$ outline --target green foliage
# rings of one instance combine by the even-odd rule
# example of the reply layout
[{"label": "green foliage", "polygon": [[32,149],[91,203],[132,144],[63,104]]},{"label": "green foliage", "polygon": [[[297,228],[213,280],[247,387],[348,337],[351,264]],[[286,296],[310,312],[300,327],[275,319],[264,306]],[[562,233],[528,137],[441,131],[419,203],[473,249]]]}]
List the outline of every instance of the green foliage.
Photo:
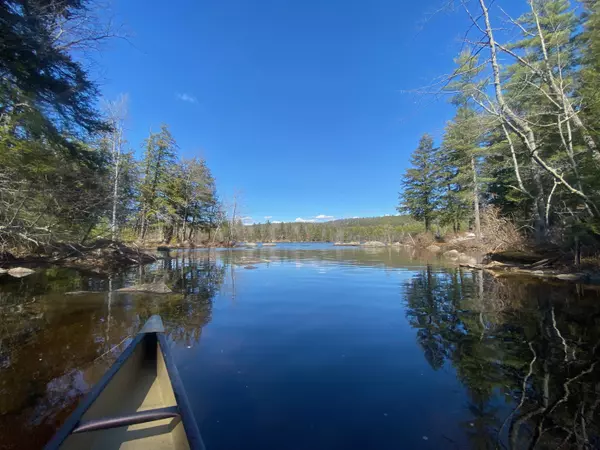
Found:
[{"label": "green foliage", "polygon": [[[497,8],[472,17],[477,23],[471,31],[483,33],[481,39],[471,37],[455,61],[457,68],[443,89],[451,95],[451,102],[457,109],[454,119],[447,125],[440,151],[433,151],[433,144],[421,144],[414,153],[403,182],[400,210],[425,223],[428,230],[433,219],[458,231],[460,223],[467,221],[477,227],[478,207],[496,206],[539,242],[549,240],[569,245],[569,236],[581,229],[587,229],[592,242],[595,228],[583,224],[593,223],[600,215],[600,179],[597,174],[600,161],[599,120],[600,65],[599,2],[583,1],[584,8],[574,7],[568,0],[535,0],[527,3],[527,12],[515,20],[515,34],[500,34],[494,22],[507,19],[494,16]],[[482,18],[487,14],[491,23],[489,32]],[[489,44],[494,33],[494,48]],[[509,41],[500,43],[499,36]]]},{"label": "green foliage", "polygon": [[433,145],[433,138],[429,135],[425,134],[421,139],[418,147],[413,153],[411,157],[411,167],[406,172],[403,178],[403,190],[400,194],[400,204],[398,208],[398,212],[410,214],[415,220],[424,222],[426,231],[429,231],[433,220],[436,215],[436,204],[438,195],[439,181],[438,166],[436,166],[436,150]]},{"label": "green foliage", "polygon": [[139,188],[139,213],[136,227],[142,240],[146,239],[149,227],[159,227],[161,231],[160,236],[152,236],[156,240],[161,240],[165,242],[193,240],[199,230],[209,232],[219,226],[224,219],[217,196],[215,182],[205,161],[197,158],[181,161],[177,160],[177,145],[167,126],[163,125],[159,133],[151,133],[146,142],[145,158],[142,162],[143,174]]},{"label": "green foliage", "polygon": [[96,108],[96,86],[90,81],[82,63],[74,59],[56,33],[59,24],[81,17],[87,6],[87,1],[72,1],[50,2],[39,0],[11,0],[0,3],[0,69],[2,76],[0,83],[0,241],[0,247],[36,246],[41,243],[53,240],[84,240],[94,225],[106,213],[109,181],[109,157],[105,150],[96,145],[94,139],[97,134],[108,130],[108,125]]},{"label": "green foliage", "polygon": [[600,122],[598,119],[600,116],[600,2],[596,0],[583,0],[582,3],[584,7],[583,21],[584,27],[583,31],[577,44],[584,46],[586,50],[582,52],[581,59],[582,64],[578,82],[579,96],[586,99],[583,105],[582,112],[586,119],[586,122],[597,137],[600,136]]},{"label": "green foliage", "polygon": [[108,129],[95,107],[96,87],[90,80],[83,66],[72,57],[57,38],[57,24],[73,16],[77,16],[85,11],[88,2],[84,0],[65,0],[58,2],[50,2],[43,0],[9,0],[0,3],[0,33],[2,40],[0,47],[0,69],[2,76],[0,83],[0,101],[3,125],[12,135],[22,139],[44,140],[57,143],[72,152],[78,152],[78,147],[71,137],[96,133]]},{"label": "green foliage", "polygon": [[439,198],[440,224],[451,224],[455,232],[460,230],[460,223],[473,217],[472,208],[477,184],[479,162],[482,156],[479,144],[482,138],[481,134],[482,130],[481,121],[474,110],[466,106],[458,107],[454,120],[448,123],[442,144],[442,149],[439,160],[441,188],[441,194]]},{"label": "green foliage", "polygon": [[123,135],[123,117],[111,114],[108,120],[97,111],[98,94],[82,63],[74,59],[69,50],[78,44],[104,38],[91,34],[71,35],[85,32],[91,17],[87,1],[8,0],[0,5],[0,70],[3,74],[0,86],[0,248],[34,248],[61,241],[83,241],[91,237],[110,236],[131,238],[132,232],[143,239],[150,227],[158,227],[161,241],[194,239],[197,232],[211,233],[223,220],[214,180],[205,162],[198,159],[178,161],[176,141],[164,124],[158,133],[151,133],[145,144],[145,155],[141,162],[135,160],[133,153],[125,148],[126,141]]}]

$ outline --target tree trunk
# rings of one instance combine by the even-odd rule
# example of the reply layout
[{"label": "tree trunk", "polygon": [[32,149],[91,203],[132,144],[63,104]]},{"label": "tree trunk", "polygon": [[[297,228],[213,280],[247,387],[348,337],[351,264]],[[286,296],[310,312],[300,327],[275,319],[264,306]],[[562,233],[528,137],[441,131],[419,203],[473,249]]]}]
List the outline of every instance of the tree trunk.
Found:
[{"label": "tree trunk", "polygon": [[92,223],[91,221],[87,229],[79,243],[82,244],[86,241],[93,228],[96,223],[94,220]]},{"label": "tree trunk", "polygon": [[[600,215],[600,212],[596,206],[588,197],[585,193],[575,188],[560,174],[558,170],[552,167],[540,156],[535,134],[533,130],[526,121],[517,115],[509,106],[504,97],[501,81],[500,67],[498,63],[497,50],[497,44],[495,40],[489,16],[489,12],[484,0],[479,0],[480,5],[485,24],[485,33],[488,39],[488,44],[490,51],[490,59],[492,70],[495,95],[500,111],[496,113],[502,121],[515,131],[520,138],[527,149],[531,157],[536,163],[550,174],[553,178],[561,183],[568,191],[582,199],[585,203],[590,205],[595,215]],[[537,212],[543,217],[543,209]]]},{"label": "tree trunk", "polygon": [[562,103],[563,109],[566,117],[570,119],[581,134],[584,142],[596,164],[600,165],[600,152],[592,136],[587,129],[572,104],[571,99],[567,96],[561,82],[561,87],[558,83],[550,65],[545,38],[543,32],[537,11],[534,2],[530,0],[529,2],[533,17],[535,21],[538,32],[542,54],[544,60],[543,69],[543,75],[555,97]]},{"label": "tree trunk", "polygon": [[173,236],[174,226],[172,225],[166,225],[163,229],[163,241],[167,244],[171,242]]},{"label": "tree trunk", "polygon": [[539,166],[532,160],[532,164],[533,178],[536,189],[534,200],[534,208],[533,212],[534,220],[535,238],[536,242],[540,243],[544,240],[546,233],[546,229],[544,217],[545,217],[544,193],[544,189]]},{"label": "tree trunk", "polygon": [[189,242],[193,242],[195,238],[194,232],[195,230],[195,225],[194,227],[195,221],[195,216],[192,216],[192,221],[189,228],[188,240]]},{"label": "tree trunk", "polygon": [[111,234],[111,240],[116,241],[118,232],[117,211],[119,200],[119,194],[120,174],[122,163],[122,153],[124,134],[124,123],[127,112],[127,97],[121,96],[114,101],[108,103],[108,107],[109,119],[113,128],[108,136],[111,143],[113,177],[112,196],[112,211],[110,224]]},{"label": "tree trunk", "polygon": [[473,182],[474,186],[473,193],[474,215],[475,228],[475,232],[478,239],[481,238],[480,210],[479,209],[479,194],[477,174],[476,167],[475,157],[473,154],[471,157],[471,166],[473,174]]},{"label": "tree trunk", "polygon": [[145,237],[147,230],[147,219],[146,215],[147,215],[145,207],[142,209],[141,218],[140,234],[140,238],[142,241],[146,238]]},{"label": "tree trunk", "polygon": [[237,203],[237,199],[234,195],[234,201],[233,210],[230,228],[229,231],[229,241],[230,243],[234,241],[234,231],[236,216]]},{"label": "tree trunk", "polygon": [[117,126],[114,132],[116,134],[113,138],[113,147],[114,169],[113,195],[112,202],[111,236],[111,240],[115,241],[117,237],[117,211],[119,182],[121,153],[121,129]]},{"label": "tree trunk", "polygon": [[502,128],[505,136],[509,145],[511,151],[511,155],[513,163],[513,167],[519,188],[522,192],[531,197],[531,195],[525,187],[521,177],[520,172],[519,166],[513,142],[509,132],[506,127],[505,123],[502,123]]},{"label": "tree trunk", "polygon": [[552,197],[558,185],[559,184],[555,181],[552,189],[549,195],[546,203],[545,216],[545,224],[546,230],[548,230],[550,226],[549,219],[550,221],[550,213]]}]

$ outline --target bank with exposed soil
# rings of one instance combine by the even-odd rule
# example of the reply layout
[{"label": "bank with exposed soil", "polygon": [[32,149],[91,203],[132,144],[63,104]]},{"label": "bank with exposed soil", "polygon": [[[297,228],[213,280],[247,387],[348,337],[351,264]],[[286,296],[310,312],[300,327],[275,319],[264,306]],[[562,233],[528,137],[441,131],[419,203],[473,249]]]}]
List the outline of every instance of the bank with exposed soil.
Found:
[{"label": "bank with exposed soil", "polygon": [[152,263],[158,258],[135,246],[107,240],[98,240],[89,244],[78,244],[64,243],[49,245],[37,248],[33,253],[4,252],[0,253],[0,268],[9,273],[16,268],[25,268],[34,269],[38,267],[59,266],[99,272],[116,270],[122,267]]}]

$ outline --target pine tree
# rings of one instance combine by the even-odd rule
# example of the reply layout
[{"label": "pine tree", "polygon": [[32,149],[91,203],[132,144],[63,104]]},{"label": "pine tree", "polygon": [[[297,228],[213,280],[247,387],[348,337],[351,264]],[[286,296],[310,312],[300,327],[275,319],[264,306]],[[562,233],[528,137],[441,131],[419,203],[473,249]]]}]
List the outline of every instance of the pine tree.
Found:
[{"label": "pine tree", "polygon": [[[10,129],[15,138],[38,139],[54,143],[72,152],[80,150],[77,144],[82,133],[90,135],[110,129],[108,125],[101,117],[96,107],[97,87],[90,79],[82,63],[68,53],[57,36],[56,25],[70,19],[81,20],[87,11],[89,1],[83,0],[64,0],[53,2],[41,0],[20,1],[16,0],[6,0],[0,3],[0,35],[2,39],[0,47],[0,98],[2,125]],[[83,153],[79,156],[92,156]]]},{"label": "pine tree", "polygon": [[403,191],[399,194],[400,204],[398,208],[398,212],[410,214],[414,219],[424,222],[426,231],[430,231],[431,225],[435,217],[438,204],[438,192],[439,188],[438,171],[436,164],[436,150],[434,146],[433,138],[426,133],[421,139],[417,148],[411,155],[411,168],[407,169],[402,181]]},{"label": "pine tree", "polygon": [[163,195],[169,181],[169,174],[175,162],[175,158],[177,146],[175,141],[168,129],[167,125],[162,125],[160,133],[151,133],[146,142],[146,150],[143,163],[144,171],[143,178],[140,187],[140,202],[139,235],[142,240],[145,238],[148,227],[149,220],[156,217],[159,210],[163,207],[167,196]]},{"label": "pine tree", "polygon": [[445,182],[446,188],[442,201],[444,205],[442,209],[450,216],[445,220],[455,224],[455,229],[459,227],[460,222],[467,217],[468,205],[472,205],[472,214],[475,231],[478,237],[481,233],[479,205],[480,201],[480,183],[479,170],[481,155],[480,143],[485,132],[485,128],[480,116],[472,105],[481,99],[481,87],[476,78],[481,71],[478,58],[466,49],[455,60],[457,67],[455,75],[446,88],[453,93],[450,102],[458,108],[454,120],[448,123],[442,145],[440,161],[446,172]]},{"label": "pine tree", "polygon": [[585,11],[583,17],[583,32],[578,42],[584,46],[580,60],[582,64],[582,68],[578,83],[579,98],[586,99],[582,106],[582,113],[588,126],[596,137],[600,137],[600,1],[596,0],[582,0]]},{"label": "pine tree", "polygon": [[[531,11],[517,20],[524,31],[521,39],[508,45],[511,50],[520,53],[527,64],[518,61],[506,69],[507,97],[515,109],[521,111],[538,137],[538,154],[559,170],[566,181],[581,193],[590,197],[590,182],[596,178],[597,164],[593,163],[596,145],[590,131],[593,127],[583,123],[586,118],[585,114],[575,113],[576,105],[587,105],[588,101],[577,93],[575,79],[579,78],[581,46],[582,40],[576,37],[580,22],[569,2],[565,0],[538,0],[531,3]],[[552,196],[560,193],[555,178],[538,164],[530,160],[529,170],[524,172],[527,190],[533,198],[533,216],[538,239],[545,235],[550,226]],[[565,196],[562,203],[573,209],[581,207],[581,197]]]},{"label": "pine tree", "polygon": [[479,147],[482,132],[481,123],[475,111],[467,106],[460,106],[453,121],[447,125],[442,146],[441,158],[443,158],[441,164],[448,173],[446,181],[447,188],[442,197],[442,210],[450,214],[455,223],[459,223],[468,215],[468,204],[473,205],[472,215],[477,236],[481,233],[479,212],[480,192],[479,162],[481,151]]}]

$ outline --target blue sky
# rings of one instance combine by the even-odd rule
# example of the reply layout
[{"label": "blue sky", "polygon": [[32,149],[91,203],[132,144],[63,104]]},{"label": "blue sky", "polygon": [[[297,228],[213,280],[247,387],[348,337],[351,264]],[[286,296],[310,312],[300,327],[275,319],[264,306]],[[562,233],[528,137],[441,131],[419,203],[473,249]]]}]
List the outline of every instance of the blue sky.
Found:
[{"label": "blue sky", "polygon": [[402,93],[430,83],[437,77],[451,71],[467,21],[463,13],[444,12],[432,14],[442,6],[441,0],[406,1],[402,0],[181,0],[172,2],[116,0],[112,11],[130,35],[129,42],[117,41],[105,48],[95,70],[102,92],[108,100],[123,92],[129,95],[128,140],[137,151],[149,130],[168,123],[183,155],[204,157],[216,178],[220,195],[227,204],[235,191],[241,192],[243,214],[258,222],[301,219],[314,220],[317,216],[346,217],[394,214],[402,174],[421,135],[428,131],[438,139],[454,111],[445,101]]}]

